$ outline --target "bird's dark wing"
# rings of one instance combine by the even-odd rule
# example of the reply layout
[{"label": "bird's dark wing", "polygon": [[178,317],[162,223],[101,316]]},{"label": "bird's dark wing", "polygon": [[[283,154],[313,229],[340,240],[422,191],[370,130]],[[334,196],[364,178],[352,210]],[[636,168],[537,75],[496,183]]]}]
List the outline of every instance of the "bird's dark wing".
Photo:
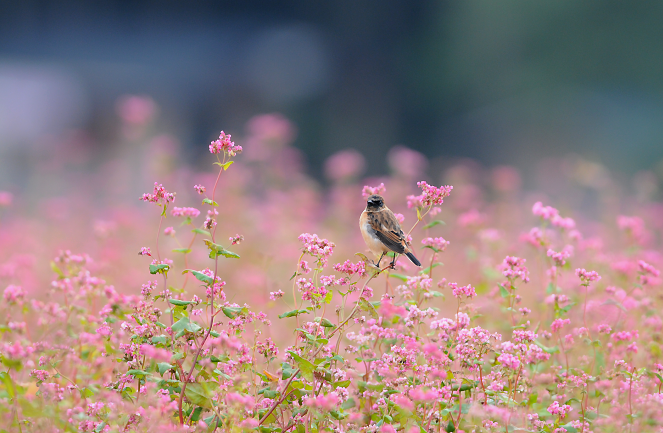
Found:
[{"label": "bird's dark wing", "polygon": [[376,235],[381,242],[391,250],[400,254],[404,253],[406,249],[405,237],[396,218],[391,210],[387,209],[383,209],[382,211],[378,212],[369,213],[369,222]]}]

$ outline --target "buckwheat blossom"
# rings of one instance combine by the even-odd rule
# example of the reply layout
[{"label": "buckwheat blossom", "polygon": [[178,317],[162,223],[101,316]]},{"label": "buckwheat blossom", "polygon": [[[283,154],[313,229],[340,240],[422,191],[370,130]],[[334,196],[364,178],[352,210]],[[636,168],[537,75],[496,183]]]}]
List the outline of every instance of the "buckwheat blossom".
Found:
[{"label": "buckwheat blossom", "polygon": [[208,216],[204,222],[203,225],[207,230],[210,230],[216,226],[217,224],[216,220],[211,217]]},{"label": "buckwheat blossom", "polygon": [[238,234],[233,237],[230,237],[229,240],[230,240],[232,245],[236,245],[241,243],[244,239],[244,236]]},{"label": "buckwheat blossom", "polygon": [[22,304],[25,298],[26,294],[24,290],[23,290],[21,286],[14,285],[10,285],[5,288],[3,293],[3,297],[5,301],[11,305],[16,304]]},{"label": "buckwheat blossom", "polygon": [[231,135],[221,131],[218,139],[214,141],[213,140],[209,146],[210,153],[215,154],[225,153],[232,157],[242,152],[242,147],[238,145],[231,141]]},{"label": "buckwheat blossom", "polygon": [[141,247],[141,249],[138,254],[144,256],[151,256],[151,252],[149,247]]},{"label": "buckwheat blossom", "polygon": [[174,207],[171,211],[171,215],[177,217],[183,216],[186,217],[194,218],[200,215],[200,210],[197,209],[192,207]]},{"label": "buckwheat blossom", "polygon": [[660,271],[654,267],[643,260],[639,260],[638,265],[640,272],[640,277],[639,275],[640,282],[643,286],[651,284],[653,282],[652,279],[656,279],[660,275]]},{"label": "buckwheat blossom", "polygon": [[597,272],[595,271],[588,271],[583,268],[577,268],[575,271],[577,277],[579,277],[584,285],[588,284],[591,282],[600,280],[601,278]]},{"label": "buckwheat blossom", "polygon": [[164,229],[164,235],[169,236],[175,236],[176,232],[172,226]]},{"label": "buckwheat blossom", "polygon": [[560,329],[565,325],[570,323],[570,319],[556,319],[552,322],[551,327],[551,331],[554,332],[558,331]]},{"label": "buckwheat blossom", "polygon": [[522,258],[511,256],[507,256],[504,260],[500,267],[504,276],[510,280],[520,279],[524,282],[529,282],[529,272],[524,265],[526,260]]},{"label": "buckwheat blossom", "polygon": [[542,202],[539,201],[534,204],[532,208],[532,213],[536,216],[538,216],[545,220],[550,220],[554,217],[559,215],[559,211],[551,206],[543,206]]},{"label": "buckwheat blossom", "polygon": [[303,251],[308,254],[317,258],[318,264],[322,267],[326,266],[328,258],[332,255],[335,244],[326,239],[321,239],[315,234],[303,233],[298,238],[304,245]]},{"label": "buckwheat blossom", "polygon": [[312,397],[304,399],[304,405],[315,408],[320,409],[324,411],[328,411],[334,408],[339,404],[340,400],[337,392],[331,392],[326,395],[321,394],[316,397]]},{"label": "buckwheat blossom", "polygon": [[424,180],[417,183],[417,186],[422,189],[422,194],[418,196],[414,196],[412,195],[407,197],[408,203],[408,208],[423,206],[428,206],[439,205],[444,202],[444,198],[448,197],[453,189],[453,186],[445,185],[447,186],[436,187],[428,184]]},{"label": "buckwheat blossom", "polygon": [[599,324],[597,330],[598,328],[598,332],[601,333],[609,334],[612,330],[611,326],[606,324]]},{"label": "buckwheat blossom", "polygon": [[503,365],[513,370],[517,370],[520,366],[520,362],[518,358],[515,356],[511,354],[506,353],[502,353],[497,359],[498,362]]},{"label": "buckwheat blossom", "polygon": [[145,193],[140,199],[144,201],[159,204],[167,204],[175,200],[175,193],[171,193],[166,190],[162,185],[155,182],[154,186],[154,190],[152,194]]},{"label": "buckwheat blossom", "polygon": [[282,297],[283,297],[284,293],[282,290],[279,290],[275,292],[270,292],[270,299],[274,301]]},{"label": "buckwheat blossom", "polygon": [[384,183],[380,183],[380,185],[373,187],[366,185],[363,187],[362,192],[362,197],[365,199],[372,195],[384,195],[386,191],[386,189]]},{"label": "buckwheat blossom", "polygon": [[467,298],[473,298],[477,296],[475,289],[470,285],[458,287],[457,283],[449,283],[449,287],[453,289],[452,290],[453,296],[459,299],[463,296]]},{"label": "buckwheat blossom", "polygon": [[195,189],[197,193],[201,195],[205,193],[206,189],[206,187],[202,185],[198,184],[194,186],[194,190]]},{"label": "buckwheat blossom", "polygon": [[572,248],[566,248],[560,252],[556,252],[552,249],[548,249],[547,254],[548,257],[551,257],[555,264],[555,265],[560,267],[565,265],[567,259],[571,256]]},{"label": "buckwheat blossom", "polygon": [[422,240],[423,247],[428,247],[439,252],[445,251],[450,242],[441,237],[431,238],[433,237],[429,237]]},{"label": "buckwheat blossom", "polygon": [[566,414],[567,414],[573,410],[573,408],[569,405],[560,405],[558,401],[554,401],[547,409],[548,412],[554,415],[559,415],[561,419],[562,418],[565,418]]},{"label": "buckwheat blossom", "polygon": [[33,369],[30,374],[30,376],[35,378],[40,382],[46,381],[50,376],[49,372],[48,372],[44,370]]},{"label": "buckwheat blossom", "polygon": [[361,277],[366,276],[366,271],[365,264],[362,260],[356,264],[347,259],[344,263],[338,263],[333,266],[334,270],[348,275],[349,276],[356,274]]}]

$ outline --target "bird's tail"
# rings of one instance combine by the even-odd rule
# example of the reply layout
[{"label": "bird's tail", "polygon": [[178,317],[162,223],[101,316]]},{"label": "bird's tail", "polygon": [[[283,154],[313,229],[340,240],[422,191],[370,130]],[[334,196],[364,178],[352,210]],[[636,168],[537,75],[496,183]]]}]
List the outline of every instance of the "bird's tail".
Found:
[{"label": "bird's tail", "polygon": [[405,255],[410,259],[412,263],[419,267],[421,267],[421,262],[416,258],[412,252],[406,252]]}]

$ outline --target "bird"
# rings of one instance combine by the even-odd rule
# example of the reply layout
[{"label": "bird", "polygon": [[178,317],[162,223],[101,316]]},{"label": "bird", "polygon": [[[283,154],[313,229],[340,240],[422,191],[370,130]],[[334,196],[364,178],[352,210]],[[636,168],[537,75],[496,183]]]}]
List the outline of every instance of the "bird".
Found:
[{"label": "bird", "polygon": [[[394,214],[385,204],[382,196],[375,194],[367,197],[367,204],[365,209],[362,213],[359,220],[360,229],[364,240],[369,248],[378,259],[376,267],[379,267],[380,262],[386,253],[391,251],[398,254],[405,254],[414,265],[421,267],[420,261],[415,257],[408,244],[399,223]],[[393,269],[395,265],[396,256],[395,254],[390,267]]]}]

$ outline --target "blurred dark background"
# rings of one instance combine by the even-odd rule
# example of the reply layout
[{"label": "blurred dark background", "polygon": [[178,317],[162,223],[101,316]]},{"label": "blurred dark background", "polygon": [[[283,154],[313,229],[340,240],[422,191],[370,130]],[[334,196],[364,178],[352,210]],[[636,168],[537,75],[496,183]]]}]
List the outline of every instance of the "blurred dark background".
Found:
[{"label": "blurred dark background", "polygon": [[241,138],[246,120],[259,113],[281,112],[299,128],[295,146],[304,151],[311,174],[319,178],[325,158],[342,149],[355,148],[366,157],[369,176],[387,172],[386,151],[398,144],[417,150],[435,161],[470,157],[488,166],[510,164],[530,172],[540,159],[574,154],[630,175],[644,170],[663,171],[663,2],[581,1],[546,2],[470,0],[441,1],[385,0],[342,0],[330,2],[249,0],[245,1],[71,1],[0,1],[0,174],[0,182],[12,184],[29,170],[32,156],[60,144],[57,138],[75,129],[85,134],[85,153],[101,156],[118,144],[117,99],[127,94],[148,95],[157,105],[160,117],[154,129],[178,139],[191,162],[203,155],[221,128]]}]

